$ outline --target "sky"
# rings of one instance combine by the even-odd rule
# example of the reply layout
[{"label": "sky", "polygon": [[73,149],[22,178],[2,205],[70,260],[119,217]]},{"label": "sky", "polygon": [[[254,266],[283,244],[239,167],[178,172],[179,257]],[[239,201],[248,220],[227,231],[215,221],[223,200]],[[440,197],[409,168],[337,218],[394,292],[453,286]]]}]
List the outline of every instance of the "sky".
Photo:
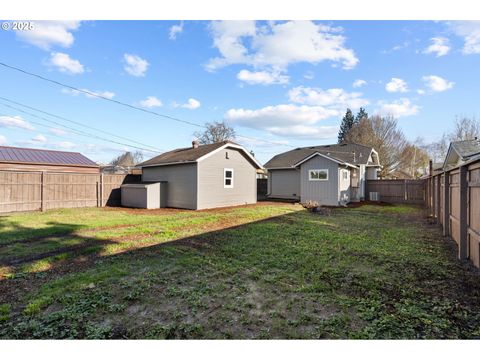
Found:
[{"label": "sky", "polygon": [[[142,149],[146,160],[161,152],[191,145],[194,135],[207,122],[224,120],[236,129],[238,142],[254,152],[260,162],[265,163],[274,155],[301,146],[335,143],[341,119],[347,107],[356,113],[361,106],[370,114],[393,115],[409,140],[414,141],[421,136],[426,143],[435,141],[452,128],[456,116],[479,116],[478,85],[480,81],[480,22],[376,21],[253,21],[34,21],[23,30],[13,30],[14,22],[2,22],[0,33],[0,62],[61,83],[51,83],[0,65],[0,144],[5,145],[81,152],[95,161],[106,163],[124,151]],[[93,93],[122,104],[95,97]],[[73,90],[67,86],[84,90],[91,94]]]}]

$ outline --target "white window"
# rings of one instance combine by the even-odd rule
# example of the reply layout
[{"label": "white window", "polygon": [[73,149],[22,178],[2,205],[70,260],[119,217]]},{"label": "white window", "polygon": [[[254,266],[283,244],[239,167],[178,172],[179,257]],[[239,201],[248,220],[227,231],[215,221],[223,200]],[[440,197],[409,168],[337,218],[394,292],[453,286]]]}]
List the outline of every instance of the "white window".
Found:
[{"label": "white window", "polygon": [[234,181],[233,177],[234,171],[233,169],[225,168],[224,169],[224,188],[233,188],[234,182],[232,181]]},{"label": "white window", "polygon": [[312,181],[328,181],[328,169],[311,169],[313,170],[309,170],[309,180]]},{"label": "white window", "polygon": [[348,178],[348,171],[344,170],[342,170],[342,175],[344,180],[347,180]]}]

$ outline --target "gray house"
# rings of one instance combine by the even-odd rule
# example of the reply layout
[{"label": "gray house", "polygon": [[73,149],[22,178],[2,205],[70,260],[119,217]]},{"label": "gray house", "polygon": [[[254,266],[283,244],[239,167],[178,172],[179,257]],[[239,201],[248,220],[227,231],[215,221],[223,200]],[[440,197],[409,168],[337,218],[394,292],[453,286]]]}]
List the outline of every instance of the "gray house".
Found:
[{"label": "gray house", "polygon": [[268,172],[268,197],[273,198],[279,198],[295,200],[303,202],[310,200],[316,201],[323,205],[337,206],[353,201],[359,201],[365,198],[365,179],[377,179],[377,171],[381,168],[377,152],[371,147],[350,143],[298,148],[275,156],[264,165]]},{"label": "gray house", "polygon": [[467,140],[451,142],[444,161],[443,166],[443,170],[449,170],[450,168],[454,168],[466,162],[467,162],[475,156],[480,154],[480,141],[476,138],[472,140]]},{"label": "gray house", "polygon": [[246,149],[239,145],[228,141],[205,145],[200,145],[194,140],[192,147],[176,149],[162,154],[140,164],[142,171],[142,182],[166,182],[166,206],[170,207],[190,209],[203,209],[248,204],[256,203],[257,195],[256,170],[263,168],[258,162]]}]

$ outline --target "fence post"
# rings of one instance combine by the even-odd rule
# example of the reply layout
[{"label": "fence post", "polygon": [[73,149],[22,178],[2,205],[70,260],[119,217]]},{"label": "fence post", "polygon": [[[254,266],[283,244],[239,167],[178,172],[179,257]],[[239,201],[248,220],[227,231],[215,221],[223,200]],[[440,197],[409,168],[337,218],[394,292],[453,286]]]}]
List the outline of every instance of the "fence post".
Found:
[{"label": "fence post", "polygon": [[406,203],[408,199],[406,198],[408,198],[407,195],[407,179],[405,179],[404,182],[404,200]]},{"label": "fence post", "polygon": [[445,236],[449,236],[450,234],[450,226],[449,222],[450,212],[450,172],[444,172],[444,205],[443,212],[444,210],[443,219],[443,235]]},{"label": "fence post", "polygon": [[42,212],[45,211],[45,173],[43,170],[41,173],[41,210]]},{"label": "fence post", "polygon": [[459,184],[460,198],[460,232],[459,251],[458,255],[460,260],[467,259],[467,238],[468,234],[467,219],[468,204],[467,197],[468,192],[467,171],[467,166],[460,166],[460,180]]},{"label": "fence post", "polygon": [[104,186],[104,175],[102,172],[100,175],[100,207],[103,207],[103,202]]},{"label": "fence post", "polygon": [[441,198],[440,200],[441,190],[441,176],[440,174],[436,176],[436,182],[435,201],[435,214],[436,220],[439,224],[440,222],[440,204]]}]

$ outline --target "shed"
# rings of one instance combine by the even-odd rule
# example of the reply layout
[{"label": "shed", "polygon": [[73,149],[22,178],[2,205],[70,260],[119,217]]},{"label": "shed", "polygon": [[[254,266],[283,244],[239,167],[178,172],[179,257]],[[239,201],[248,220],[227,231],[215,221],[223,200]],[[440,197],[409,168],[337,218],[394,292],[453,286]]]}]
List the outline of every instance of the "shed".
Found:
[{"label": "shed", "polygon": [[156,182],[154,183],[147,183],[125,184],[121,185],[121,202],[122,206],[129,207],[151,209],[166,208],[167,182]]},{"label": "shed", "polygon": [[94,162],[80,153],[63,151],[26,148],[4,146],[0,146],[0,170],[33,171],[44,171],[66,173],[90,173],[99,174],[99,166]]}]

